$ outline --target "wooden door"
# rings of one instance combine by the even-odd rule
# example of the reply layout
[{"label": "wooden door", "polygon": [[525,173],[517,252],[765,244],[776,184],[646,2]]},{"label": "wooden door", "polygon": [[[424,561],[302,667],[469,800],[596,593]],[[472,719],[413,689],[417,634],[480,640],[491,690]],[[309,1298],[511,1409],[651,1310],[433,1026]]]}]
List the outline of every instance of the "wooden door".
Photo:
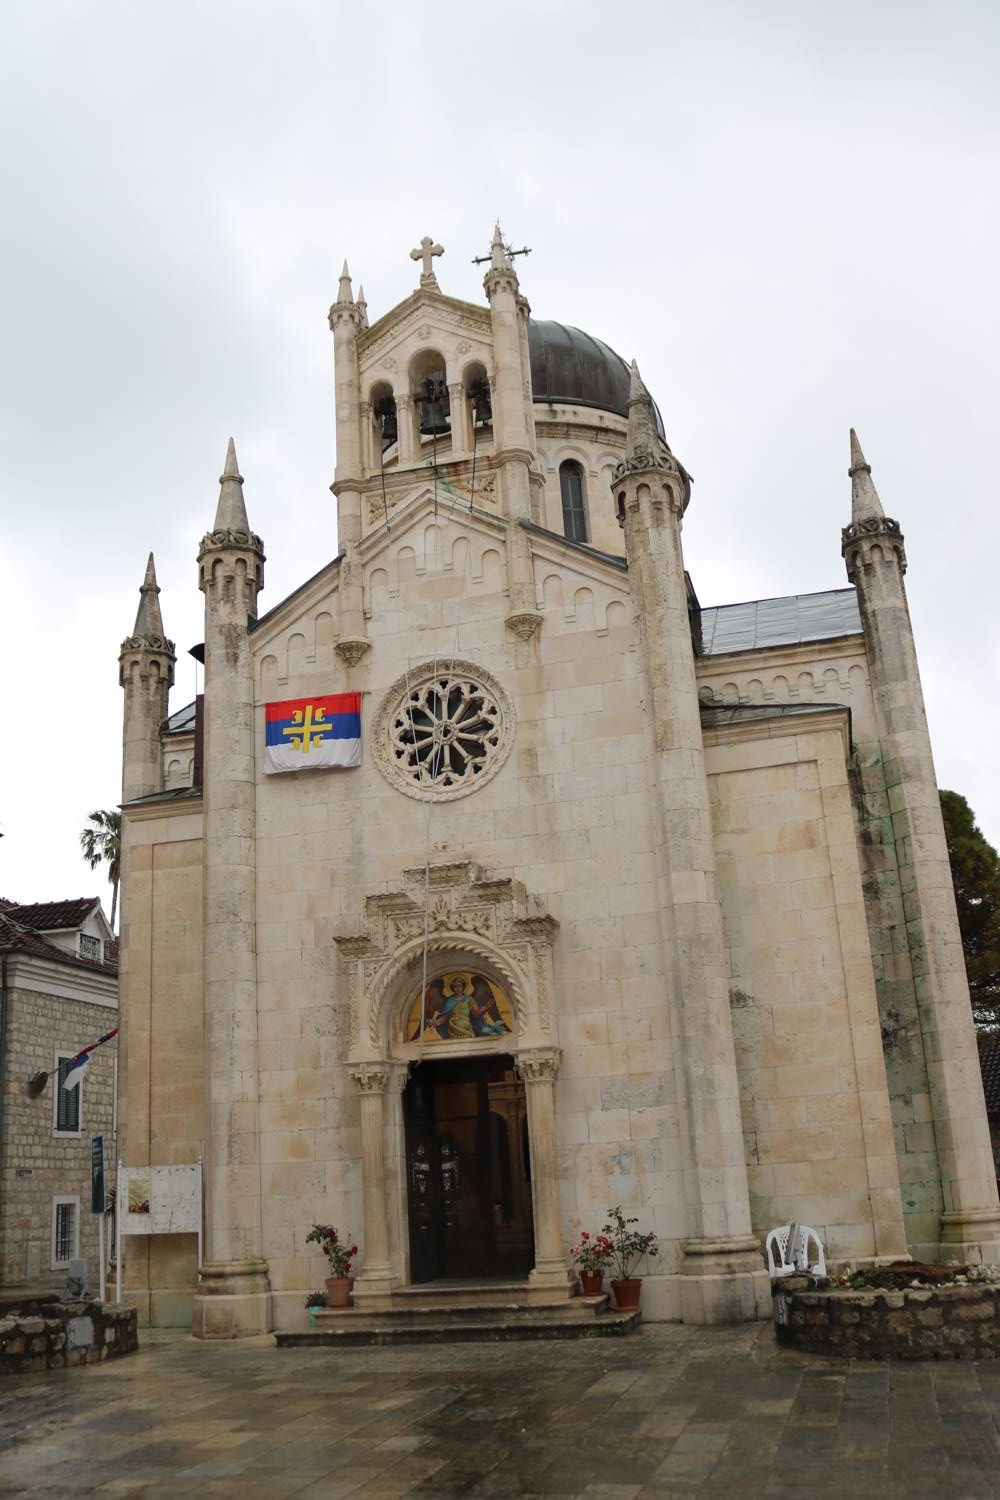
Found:
[{"label": "wooden door", "polygon": [[404,1094],[412,1281],[421,1282],[443,1278],[472,1279],[523,1275],[532,1268],[534,1258],[530,1182],[523,1086],[509,1057],[418,1064]]}]

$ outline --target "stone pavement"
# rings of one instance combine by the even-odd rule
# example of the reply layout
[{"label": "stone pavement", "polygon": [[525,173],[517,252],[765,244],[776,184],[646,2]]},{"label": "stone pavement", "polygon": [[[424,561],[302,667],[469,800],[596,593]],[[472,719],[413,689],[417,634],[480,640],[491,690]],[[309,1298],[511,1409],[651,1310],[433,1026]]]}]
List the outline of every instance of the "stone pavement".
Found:
[{"label": "stone pavement", "polygon": [[693,1496],[743,1497],[888,1496],[964,1500],[1000,1496],[1000,1363],[854,1364],[776,1349],[770,1325],[718,1330],[651,1324],[629,1339],[586,1342],[439,1345],[413,1348],[276,1350],[268,1339],[206,1346],[180,1334],[143,1333],[140,1353],[117,1362],[0,1382],[0,1496],[222,1497],[256,1500],[357,1495],[360,1500],[449,1500],[453,1497],[585,1497],[589,1500],[676,1500]]}]

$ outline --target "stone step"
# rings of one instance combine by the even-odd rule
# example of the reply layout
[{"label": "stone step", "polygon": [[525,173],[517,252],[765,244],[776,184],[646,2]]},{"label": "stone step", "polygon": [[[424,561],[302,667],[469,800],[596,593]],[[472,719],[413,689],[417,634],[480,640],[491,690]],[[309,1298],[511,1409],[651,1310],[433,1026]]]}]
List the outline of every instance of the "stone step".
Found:
[{"label": "stone step", "polygon": [[470,1318],[468,1308],[462,1316],[440,1317],[440,1310],[426,1310],[431,1316],[402,1315],[394,1311],[379,1314],[318,1312],[315,1316],[315,1328],[304,1332],[275,1333],[278,1348],[399,1345],[425,1343],[478,1342],[613,1337],[627,1334],[637,1327],[641,1317],[638,1310],[593,1312],[585,1316],[553,1315],[553,1309],[483,1309],[492,1316]]},{"label": "stone step", "polygon": [[346,1318],[354,1322],[360,1319],[371,1321],[392,1318],[400,1324],[429,1325],[436,1321],[442,1324],[500,1321],[506,1319],[544,1318],[552,1322],[588,1322],[610,1310],[610,1298],[607,1294],[591,1297],[578,1297],[553,1305],[539,1305],[509,1301],[499,1304],[485,1304],[464,1297],[436,1305],[409,1305],[395,1294],[391,1309],[372,1311],[361,1308],[331,1309],[316,1309],[312,1315],[318,1327],[341,1322]]},{"label": "stone step", "polygon": [[393,1309],[405,1307],[439,1308],[460,1304],[487,1307],[531,1306],[536,1307],[564,1307],[581,1299],[577,1297],[569,1298],[564,1287],[561,1292],[535,1288],[523,1280],[493,1280],[487,1281],[441,1280],[396,1288],[392,1291]]}]

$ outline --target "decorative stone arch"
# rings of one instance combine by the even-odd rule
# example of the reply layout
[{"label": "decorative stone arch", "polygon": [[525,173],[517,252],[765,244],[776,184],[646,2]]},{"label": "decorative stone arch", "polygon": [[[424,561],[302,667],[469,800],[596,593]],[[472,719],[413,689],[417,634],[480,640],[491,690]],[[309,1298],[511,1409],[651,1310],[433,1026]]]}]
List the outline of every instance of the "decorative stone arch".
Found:
[{"label": "decorative stone arch", "polygon": [[[450,969],[480,968],[500,985],[511,1002],[517,1027],[513,1035],[505,1040],[503,1051],[516,1051],[521,1036],[530,1031],[533,1017],[530,996],[530,980],[502,950],[473,934],[445,930],[428,935],[427,981],[431,981]],[[424,944],[421,937],[408,944],[376,974],[369,1005],[369,1041],[381,1055],[400,1061],[410,1062],[409,1044],[401,1039],[401,1022],[414,997],[415,987],[422,978]],[[482,1051],[482,1044],[473,1044],[477,1052]]]},{"label": "decorative stone arch", "polygon": [[365,1262],[354,1292],[359,1306],[392,1307],[394,1290],[406,1282],[404,1141],[401,1099],[411,1064],[419,1060],[421,1047],[404,1039],[401,1017],[422,975],[426,924],[429,979],[452,967],[480,968],[505,990],[517,1024],[514,1034],[448,1047],[448,1056],[459,1057],[491,1051],[512,1055],[526,1088],[535,1230],[535,1267],[529,1278],[528,1295],[539,1301],[565,1299],[575,1286],[562,1243],[556,1152],[554,1092],[561,1057],[552,1012],[552,947],[559,924],[517,880],[486,878],[478,865],[465,861],[431,866],[426,884],[424,868],[403,870],[403,888],[366,897],[364,931],[335,937],[346,971],[350,1027],[348,1068],[360,1095]]}]

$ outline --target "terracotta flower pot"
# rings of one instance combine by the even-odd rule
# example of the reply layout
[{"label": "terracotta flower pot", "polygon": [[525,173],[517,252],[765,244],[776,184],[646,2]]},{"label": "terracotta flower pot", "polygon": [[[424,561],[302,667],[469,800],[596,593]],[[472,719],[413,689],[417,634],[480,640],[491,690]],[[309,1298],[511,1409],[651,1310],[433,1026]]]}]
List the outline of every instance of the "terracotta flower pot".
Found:
[{"label": "terracotta flower pot", "polygon": [[619,1310],[633,1310],[638,1308],[640,1304],[642,1278],[630,1278],[626,1280],[612,1279],[611,1285],[614,1293],[616,1305]]},{"label": "terracotta flower pot", "polygon": [[580,1271],[580,1276],[582,1295],[587,1296],[601,1295],[603,1288],[604,1273],[600,1271]]},{"label": "terracotta flower pot", "polygon": [[351,1304],[351,1294],[354,1277],[331,1277],[325,1279],[325,1286],[327,1294],[327,1306],[332,1309],[339,1308],[348,1308]]}]

